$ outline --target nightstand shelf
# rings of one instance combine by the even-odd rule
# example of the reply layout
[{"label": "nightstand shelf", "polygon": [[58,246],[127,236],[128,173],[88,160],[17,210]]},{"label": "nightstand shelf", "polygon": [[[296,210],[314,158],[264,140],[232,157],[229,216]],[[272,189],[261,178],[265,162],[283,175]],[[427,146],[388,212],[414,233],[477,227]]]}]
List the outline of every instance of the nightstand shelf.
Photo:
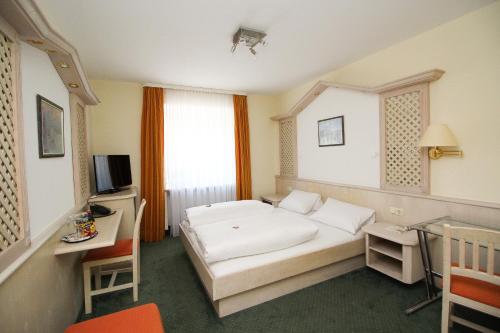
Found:
[{"label": "nightstand shelf", "polygon": [[370,263],[369,267],[370,267],[395,279],[402,281],[403,278],[402,273],[402,261],[389,257],[387,257],[379,253],[375,252],[371,252],[369,261]]},{"label": "nightstand shelf", "polygon": [[277,208],[282,199],[286,197],[288,195],[284,194],[278,194],[272,194],[262,195],[261,198],[262,202],[272,205]]},{"label": "nightstand shelf", "polygon": [[402,282],[408,284],[414,283],[424,278],[424,274],[422,262],[418,244],[418,238],[415,231],[403,231],[395,225],[386,223],[374,223],[363,228],[366,234],[365,238],[366,242],[366,264],[367,266]]},{"label": "nightstand shelf", "polygon": [[389,241],[383,240],[385,239],[378,238],[376,242],[374,242],[369,246],[370,250],[372,250],[401,261],[403,260],[402,253],[402,245]]}]

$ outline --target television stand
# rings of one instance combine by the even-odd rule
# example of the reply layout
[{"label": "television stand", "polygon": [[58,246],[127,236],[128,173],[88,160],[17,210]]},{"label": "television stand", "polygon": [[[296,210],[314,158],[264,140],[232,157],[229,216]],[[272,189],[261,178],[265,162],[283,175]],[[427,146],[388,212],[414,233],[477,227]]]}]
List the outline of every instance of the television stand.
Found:
[{"label": "television stand", "polygon": [[125,190],[127,189],[110,189],[105,191],[99,192],[98,192],[96,196],[97,196],[108,194],[112,194],[117,193],[121,191]]},{"label": "television stand", "polygon": [[118,233],[117,239],[132,238],[136,213],[137,201],[137,190],[135,186],[131,186],[131,187],[119,190],[118,192],[94,195],[89,198],[88,203],[91,204],[99,204],[114,210],[119,209],[123,209],[123,214]]}]

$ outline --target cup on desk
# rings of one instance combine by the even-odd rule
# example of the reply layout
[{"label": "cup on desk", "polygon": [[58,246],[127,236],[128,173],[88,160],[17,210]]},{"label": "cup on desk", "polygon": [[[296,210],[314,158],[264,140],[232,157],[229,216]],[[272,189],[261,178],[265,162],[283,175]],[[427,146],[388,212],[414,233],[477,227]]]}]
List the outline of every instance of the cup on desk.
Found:
[{"label": "cup on desk", "polygon": [[73,222],[75,228],[75,232],[78,238],[91,237],[95,235],[97,231],[95,225],[95,221],[91,214],[87,213],[83,213],[77,214],[70,216],[70,218]]}]

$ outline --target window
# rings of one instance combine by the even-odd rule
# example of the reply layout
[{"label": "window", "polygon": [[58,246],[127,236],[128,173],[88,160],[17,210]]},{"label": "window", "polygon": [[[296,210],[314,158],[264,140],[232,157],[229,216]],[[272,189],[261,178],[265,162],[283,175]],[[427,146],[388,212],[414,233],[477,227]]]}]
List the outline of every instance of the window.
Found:
[{"label": "window", "polygon": [[14,41],[13,33],[9,33],[9,29],[0,24],[0,85],[1,89],[0,102],[0,230],[0,272],[16,259],[29,245],[29,233],[23,193],[23,177],[21,149],[19,145],[20,125],[21,121],[18,98],[19,81],[18,58],[18,50],[17,45]]},{"label": "window", "polygon": [[164,132],[165,168],[165,187],[168,191],[168,214],[173,236],[178,235],[178,225],[184,217],[184,210],[190,207],[217,202],[235,200],[236,185],[234,123],[234,109],[232,95],[176,90],[165,90]]}]

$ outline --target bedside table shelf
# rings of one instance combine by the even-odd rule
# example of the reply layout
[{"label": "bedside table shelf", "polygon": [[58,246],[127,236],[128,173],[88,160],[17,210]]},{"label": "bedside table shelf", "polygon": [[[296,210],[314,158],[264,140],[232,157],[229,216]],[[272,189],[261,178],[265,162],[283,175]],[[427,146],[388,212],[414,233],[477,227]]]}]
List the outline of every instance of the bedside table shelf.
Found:
[{"label": "bedside table shelf", "polygon": [[278,193],[276,194],[272,194],[262,195],[261,197],[261,201],[268,204],[272,205],[277,208],[282,199],[286,197],[288,195],[284,194],[280,194]]},{"label": "bedside table shelf", "polygon": [[397,280],[403,280],[402,267],[402,261],[395,259],[391,257],[388,257],[376,252],[371,252],[369,261],[370,263],[369,267],[370,267]]},{"label": "bedside table shelf", "polygon": [[381,238],[377,238],[377,241],[376,241],[369,245],[369,249],[401,261],[403,260],[402,251],[402,246],[401,244],[393,243],[395,242],[385,240]]},{"label": "bedside table shelf", "polygon": [[424,274],[422,262],[418,244],[418,238],[415,231],[399,231],[395,225],[386,223],[375,223],[362,228],[365,232],[366,250],[366,264],[367,266],[402,282],[408,284],[412,284],[424,278]]}]

